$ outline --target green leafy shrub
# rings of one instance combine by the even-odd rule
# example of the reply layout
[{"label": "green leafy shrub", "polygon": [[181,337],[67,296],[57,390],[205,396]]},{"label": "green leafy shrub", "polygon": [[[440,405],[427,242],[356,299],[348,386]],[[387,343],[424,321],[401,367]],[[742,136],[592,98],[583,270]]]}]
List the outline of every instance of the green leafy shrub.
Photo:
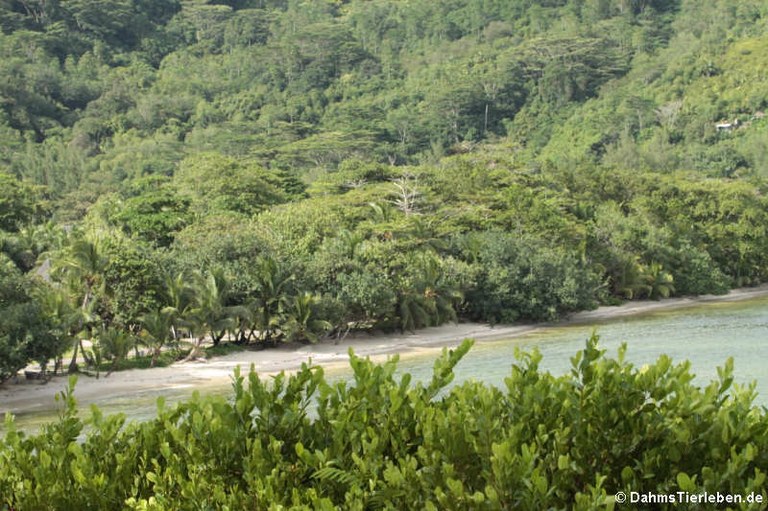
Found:
[{"label": "green leafy shrub", "polygon": [[475,243],[464,243],[463,257],[476,259],[479,269],[477,286],[466,295],[471,314],[474,318],[493,323],[514,321],[518,319],[551,320],[571,311],[593,308],[596,304],[596,294],[599,284],[597,276],[582,259],[562,248],[546,246],[543,242],[529,237],[521,238],[512,234],[498,231],[467,235],[475,239]]},{"label": "green leafy shrub", "polygon": [[380,365],[351,355],[352,381],[327,382],[320,367],[303,366],[297,374],[262,381],[253,370],[245,377],[236,372],[230,398],[196,396],[169,409],[160,399],[155,420],[127,425],[122,415],[106,417],[94,406],[88,419],[77,418],[73,379],[62,396],[65,406],[59,419],[31,437],[17,431],[12,417],[6,417],[6,434],[0,446],[0,507],[15,509],[340,509],[613,509],[617,491],[758,494],[765,501],[765,468],[768,464],[768,421],[764,410],[753,406],[754,387],[732,388],[732,360],[718,370],[719,378],[703,388],[693,384],[688,361],[675,366],[667,356],[639,369],[624,361],[625,346],[615,359],[605,357],[594,336],[572,360],[571,373],[557,377],[539,369],[540,353],[519,353],[503,389],[471,381],[448,390],[454,368],[473,343],[466,341],[437,360],[431,381],[412,384],[410,375],[396,375],[397,358]]}]

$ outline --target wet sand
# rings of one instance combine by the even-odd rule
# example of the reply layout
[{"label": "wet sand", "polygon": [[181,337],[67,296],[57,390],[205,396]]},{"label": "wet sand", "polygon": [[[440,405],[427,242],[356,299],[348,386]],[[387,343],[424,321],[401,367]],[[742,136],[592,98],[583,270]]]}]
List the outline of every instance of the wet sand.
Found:
[{"label": "wet sand", "polygon": [[[373,334],[357,333],[335,344],[331,339],[314,345],[282,345],[274,349],[260,350],[247,350],[201,362],[176,363],[168,367],[117,372],[97,380],[93,377],[79,376],[75,394],[80,405],[102,402],[112,399],[129,399],[137,393],[167,389],[194,389],[228,384],[235,368],[239,366],[246,373],[251,365],[262,375],[295,370],[310,359],[313,364],[330,368],[347,365],[349,348],[358,355],[381,359],[392,354],[406,355],[447,346],[455,346],[465,338],[472,338],[479,342],[514,338],[533,331],[550,327],[597,322],[618,318],[686,307],[702,303],[738,301],[768,296],[768,285],[758,287],[733,290],[727,295],[630,302],[617,306],[604,306],[595,310],[576,313],[556,323],[499,325],[493,326],[475,323],[450,324],[403,334]],[[59,376],[46,383],[24,381],[22,376],[19,383],[7,382],[0,386],[0,417],[8,411],[15,414],[56,409],[54,397],[67,386],[68,377]]]}]

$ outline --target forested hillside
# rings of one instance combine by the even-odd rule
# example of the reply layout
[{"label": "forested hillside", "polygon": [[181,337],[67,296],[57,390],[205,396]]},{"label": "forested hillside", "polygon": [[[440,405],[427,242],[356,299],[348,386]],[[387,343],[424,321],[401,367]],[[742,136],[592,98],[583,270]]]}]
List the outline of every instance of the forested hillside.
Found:
[{"label": "forested hillside", "polygon": [[116,368],[136,346],[145,348],[154,362],[181,337],[245,343],[309,342],[355,329],[414,329],[460,318],[492,322],[554,319],[573,311],[621,300],[724,292],[730,287],[758,284],[768,277],[767,125],[763,111],[768,105],[766,0],[531,0],[347,1],[5,0],[0,3],[0,321],[0,381],[34,360],[41,362],[82,355],[79,338],[93,338],[96,344],[84,354],[90,366]]}]

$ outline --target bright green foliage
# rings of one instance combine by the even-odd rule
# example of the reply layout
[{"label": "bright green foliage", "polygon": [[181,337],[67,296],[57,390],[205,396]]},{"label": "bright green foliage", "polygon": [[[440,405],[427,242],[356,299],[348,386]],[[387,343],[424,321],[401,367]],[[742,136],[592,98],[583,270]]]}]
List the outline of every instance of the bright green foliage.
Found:
[{"label": "bright green foliage", "polygon": [[[765,263],[766,249],[765,222],[768,218],[765,198],[741,182],[732,183],[725,187],[714,181],[695,180],[690,182],[675,184],[660,189],[641,200],[647,208],[660,218],[674,220],[678,225],[687,223],[688,234],[693,240],[706,246],[712,258],[725,273],[735,279],[737,285],[749,284],[761,279]],[[739,237],[742,241],[733,246],[724,241],[733,236]]]},{"label": "bright green foliage", "polygon": [[[334,169],[351,158],[377,163],[411,163],[469,149],[476,142],[523,131],[531,117],[564,117],[558,109],[599,96],[601,85],[627,74],[635,55],[655,52],[669,43],[676,2],[643,4],[639,10],[600,2],[556,2],[544,5],[517,0],[506,3],[465,0],[428,5],[360,0],[307,6],[296,2],[219,2],[99,0],[75,0],[64,2],[11,1],[0,6],[2,82],[0,95],[8,99],[0,109],[1,155],[20,174],[50,186],[57,195],[97,183],[110,185],[149,174],[171,174],[179,161],[212,153],[250,159],[294,175]],[[225,194],[243,199],[228,201],[230,207],[251,209],[253,196],[236,185]],[[759,98],[760,86],[750,88],[751,95]],[[551,126],[540,137],[545,144]]]},{"label": "bright green foliage", "polygon": [[317,342],[321,336],[334,328],[330,322],[318,317],[317,309],[319,298],[310,294],[306,293],[305,294],[294,297],[287,307],[286,313],[287,317],[284,328],[286,341],[313,342]]},{"label": "bright green foliage", "polygon": [[752,406],[753,388],[732,388],[732,361],[718,370],[719,379],[702,388],[693,384],[688,362],[675,366],[667,356],[639,369],[624,361],[625,346],[616,359],[606,358],[594,336],[572,360],[572,373],[558,377],[539,370],[539,353],[520,353],[503,389],[471,381],[449,389],[454,368],[472,344],[468,341],[438,359],[430,382],[412,384],[410,375],[396,375],[396,358],[381,365],[351,355],[353,381],[328,384],[321,368],[304,366],[297,374],[262,380],[252,371],[246,378],[236,372],[231,399],[196,396],[169,409],[160,400],[156,419],[126,426],[124,416],[105,417],[95,406],[87,420],[78,419],[71,386],[62,396],[65,407],[60,418],[32,437],[16,431],[12,417],[6,420],[7,433],[0,447],[0,504],[13,508],[32,509],[224,509],[579,509],[614,508],[616,491],[754,494],[768,497],[764,488],[768,432],[765,411]]},{"label": "bright green foliage", "polygon": [[159,246],[169,246],[173,240],[175,233],[187,225],[191,219],[188,213],[188,202],[177,196],[176,191],[168,185],[167,180],[153,177],[135,181],[132,186],[136,194],[126,199],[111,220],[121,226],[126,233]]},{"label": "bright green foliage", "polygon": [[645,279],[648,292],[648,297],[653,299],[668,298],[675,290],[673,276],[665,271],[661,265],[657,263],[652,263],[645,273]]},{"label": "bright green foliage", "polygon": [[226,158],[216,154],[203,154],[184,161],[173,179],[181,196],[189,198],[191,209],[199,214],[209,214],[219,211],[230,211],[249,216],[267,207],[284,201],[285,194],[281,189],[278,177],[254,165],[246,165],[230,158]]},{"label": "bright green foliage", "polygon": [[233,212],[209,216],[196,222],[179,232],[175,237],[169,263],[176,271],[192,271],[217,266],[226,268],[234,274],[238,274],[242,282],[232,283],[239,287],[246,287],[249,279],[248,268],[252,265],[251,260],[267,248],[269,239],[252,224]]}]

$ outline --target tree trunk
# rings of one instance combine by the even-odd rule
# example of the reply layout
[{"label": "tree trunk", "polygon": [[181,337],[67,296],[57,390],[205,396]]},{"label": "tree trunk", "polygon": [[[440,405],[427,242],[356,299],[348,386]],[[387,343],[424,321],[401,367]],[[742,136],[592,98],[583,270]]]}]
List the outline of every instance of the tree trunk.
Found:
[{"label": "tree trunk", "polygon": [[69,374],[73,374],[78,372],[77,358],[78,354],[78,350],[80,343],[77,339],[74,344],[74,353],[69,365],[68,372]]},{"label": "tree trunk", "polygon": [[[82,344],[82,340],[81,338],[79,342],[80,348],[80,350],[85,361],[87,365],[92,366],[90,365],[95,365],[95,361],[94,361],[93,357],[91,357],[85,349]],[[93,341],[93,339],[91,336],[91,341]]]},{"label": "tree trunk", "polygon": [[[78,369],[77,362],[78,350],[81,346],[82,340],[76,340],[75,343],[73,356],[70,362],[68,370],[69,374],[77,373]],[[87,308],[90,296],[90,289],[87,289],[82,301],[81,308],[84,315]],[[81,330],[83,325],[81,317],[80,325]]]},{"label": "tree trunk", "polygon": [[201,355],[201,346],[204,339],[204,335],[197,338],[196,342],[189,354],[182,361],[182,363],[187,362],[193,360],[197,358]]}]

